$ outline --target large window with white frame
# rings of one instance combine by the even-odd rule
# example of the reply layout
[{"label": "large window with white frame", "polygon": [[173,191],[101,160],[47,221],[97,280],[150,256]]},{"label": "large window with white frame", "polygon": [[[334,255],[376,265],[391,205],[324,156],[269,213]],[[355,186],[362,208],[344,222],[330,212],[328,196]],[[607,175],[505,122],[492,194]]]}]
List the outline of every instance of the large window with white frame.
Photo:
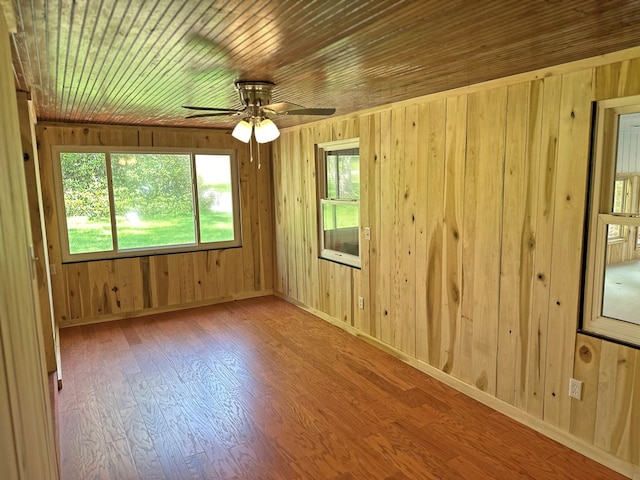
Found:
[{"label": "large window with white frame", "polygon": [[59,222],[61,234],[63,261],[68,262],[241,246],[237,161],[233,151],[83,147],[56,147],[53,152]]},{"label": "large window with white frame", "polygon": [[360,268],[360,170],[359,139],[350,139],[341,141],[319,144],[317,150],[317,181],[318,205],[319,249],[320,257]]},{"label": "large window with white frame", "polygon": [[640,236],[640,96],[635,96],[598,102],[596,121],[596,138],[591,179],[589,222],[582,331],[591,333],[628,344],[640,346],[640,252],[637,248]]}]

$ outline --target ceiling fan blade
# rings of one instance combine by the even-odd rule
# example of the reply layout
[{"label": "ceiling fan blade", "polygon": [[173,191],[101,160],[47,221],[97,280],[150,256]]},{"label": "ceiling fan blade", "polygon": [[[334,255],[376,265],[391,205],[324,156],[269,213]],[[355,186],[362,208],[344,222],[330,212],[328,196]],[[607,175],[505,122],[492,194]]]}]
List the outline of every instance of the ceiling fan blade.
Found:
[{"label": "ceiling fan blade", "polygon": [[242,112],[236,111],[232,111],[230,112],[219,112],[200,114],[190,115],[185,117],[185,119],[198,118],[208,117],[221,116],[236,116],[240,114]]},{"label": "ceiling fan blade", "polygon": [[184,106],[183,104],[182,108],[201,111],[213,111],[218,112],[237,113],[243,111],[244,109],[240,110],[236,109],[221,108],[213,107],[206,107],[188,106]]},{"label": "ceiling fan blade", "polygon": [[285,114],[292,110],[297,110],[304,109],[303,106],[287,102],[280,102],[277,103],[266,105],[261,108],[267,112],[275,114]]},{"label": "ceiling fan blade", "polygon": [[285,113],[288,115],[331,115],[335,113],[336,109],[334,108],[301,108],[303,109],[290,110]]}]

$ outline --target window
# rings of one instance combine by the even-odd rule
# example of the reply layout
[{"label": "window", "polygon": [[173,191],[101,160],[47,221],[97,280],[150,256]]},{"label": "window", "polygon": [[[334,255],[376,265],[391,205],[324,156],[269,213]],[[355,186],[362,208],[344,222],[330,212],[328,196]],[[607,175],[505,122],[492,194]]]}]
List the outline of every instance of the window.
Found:
[{"label": "window", "polygon": [[640,96],[598,102],[596,140],[592,177],[585,284],[583,330],[625,343],[640,345],[640,253],[637,248],[640,228],[639,188],[640,184]]},{"label": "window", "polygon": [[240,246],[240,228],[236,162],[233,153],[228,151],[202,152],[98,149],[90,150],[65,148],[55,150],[59,218],[63,249],[63,262],[87,260]]},{"label": "window", "polygon": [[341,141],[318,145],[317,156],[319,248],[320,252],[320,257],[356,267],[360,267],[360,169],[359,144],[357,139]]}]

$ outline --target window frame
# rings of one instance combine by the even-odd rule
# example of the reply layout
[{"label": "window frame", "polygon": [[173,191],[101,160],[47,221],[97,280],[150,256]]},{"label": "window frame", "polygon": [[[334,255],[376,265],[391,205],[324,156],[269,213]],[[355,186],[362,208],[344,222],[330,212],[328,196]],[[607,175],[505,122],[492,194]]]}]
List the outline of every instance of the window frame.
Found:
[{"label": "window frame", "polygon": [[[177,148],[109,146],[76,146],[57,145],[52,147],[54,190],[62,263],[73,263],[83,261],[93,261],[163,254],[182,253],[242,247],[240,187],[240,177],[236,151],[229,149]],[[191,191],[193,210],[195,243],[163,246],[118,249],[118,245],[111,161],[112,154],[171,154],[189,155],[191,170]],[[104,154],[108,189],[110,217],[113,246],[113,250],[70,254],[68,229],[64,196],[61,162],[61,153],[89,153]],[[196,164],[196,155],[227,155],[230,159],[232,207],[234,239],[230,241],[201,243],[200,238],[200,219]]]},{"label": "window frame", "polygon": [[[316,144],[317,212],[318,244],[318,258],[335,262],[356,268],[361,268],[361,254],[362,250],[361,233],[361,210],[360,212],[361,199],[331,199],[326,197],[325,192],[327,192],[327,179],[326,156],[325,152],[332,151],[348,150],[357,148],[359,153],[359,138],[352,138],[341,140]],[[324,205],[357,205],[358,209],[358,224],[357,228],[358,242],[358,255],[355,255],[327,248],[324,241]]]},{"label": "window frame", "polygon": [[607,224],[619,224],[628,235],[630,229],[640,229],[640,214],[626,213],[613,213],[612,201],[615,190],[619,116],[624,114],[640,112],[640,95],[636,96],[604,100],[597,103],[594,160],[592,164],[590,200],[588,214],[587,251],[585,266],[585,277],[583,307],[583,316],[580,329],[583,333],[591,334],[636,347],[640,346],[640,326],[632,322],[605,316],[603,310],[606,258],[608,245],[620,242],[618,238],[608,239]]}]

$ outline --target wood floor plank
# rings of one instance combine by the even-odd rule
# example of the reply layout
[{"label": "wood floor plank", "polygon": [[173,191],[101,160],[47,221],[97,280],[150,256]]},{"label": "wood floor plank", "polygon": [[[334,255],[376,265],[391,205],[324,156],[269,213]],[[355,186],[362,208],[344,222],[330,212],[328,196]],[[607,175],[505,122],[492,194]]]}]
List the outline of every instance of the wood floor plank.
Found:
[{"label": "wood floor plank", "polygon": [[72,410],[60,411],[59,417],[60,427],[60,438],[65,440],[64,446],[61,450],[60,459],[60,465],[61,477],[67,479],[83,479],[83,462],[81,456],[81,451],[82,433],[80,429],[80,412],[76,409]]},{"label": "wood floor plank", "polygon": [[166,480],[159,458],[137,406],[120,411],[125,426],[127,438],[137,470],[142,478],[152,480]]},{"label": "wood floor plank", "polygon": [[182,455],[170,432],[164,431],[150,437],[155,449],[158,453],[159,460],[165,475],[167,479],[176,480],[191,480],[192,477],[184,457]]},{"label": "wood floor plank", "polygon": [[317,480],[384,479],[580,479],[589,478],[617,480],[623,477],[517,423],[335,327],[275,297],[264,297],[201,308],[61,330],[61,341],[65,386],[57,401],[60,418],[62,478],[66,479],[256,479]]},{"label": "wood floor plank", "polygon": [[120,479],[135,480],[140,478],[137,471],[128,443],[126,439],[119,439],[107,444],[107,451],[110,477],[114,479]]}]

